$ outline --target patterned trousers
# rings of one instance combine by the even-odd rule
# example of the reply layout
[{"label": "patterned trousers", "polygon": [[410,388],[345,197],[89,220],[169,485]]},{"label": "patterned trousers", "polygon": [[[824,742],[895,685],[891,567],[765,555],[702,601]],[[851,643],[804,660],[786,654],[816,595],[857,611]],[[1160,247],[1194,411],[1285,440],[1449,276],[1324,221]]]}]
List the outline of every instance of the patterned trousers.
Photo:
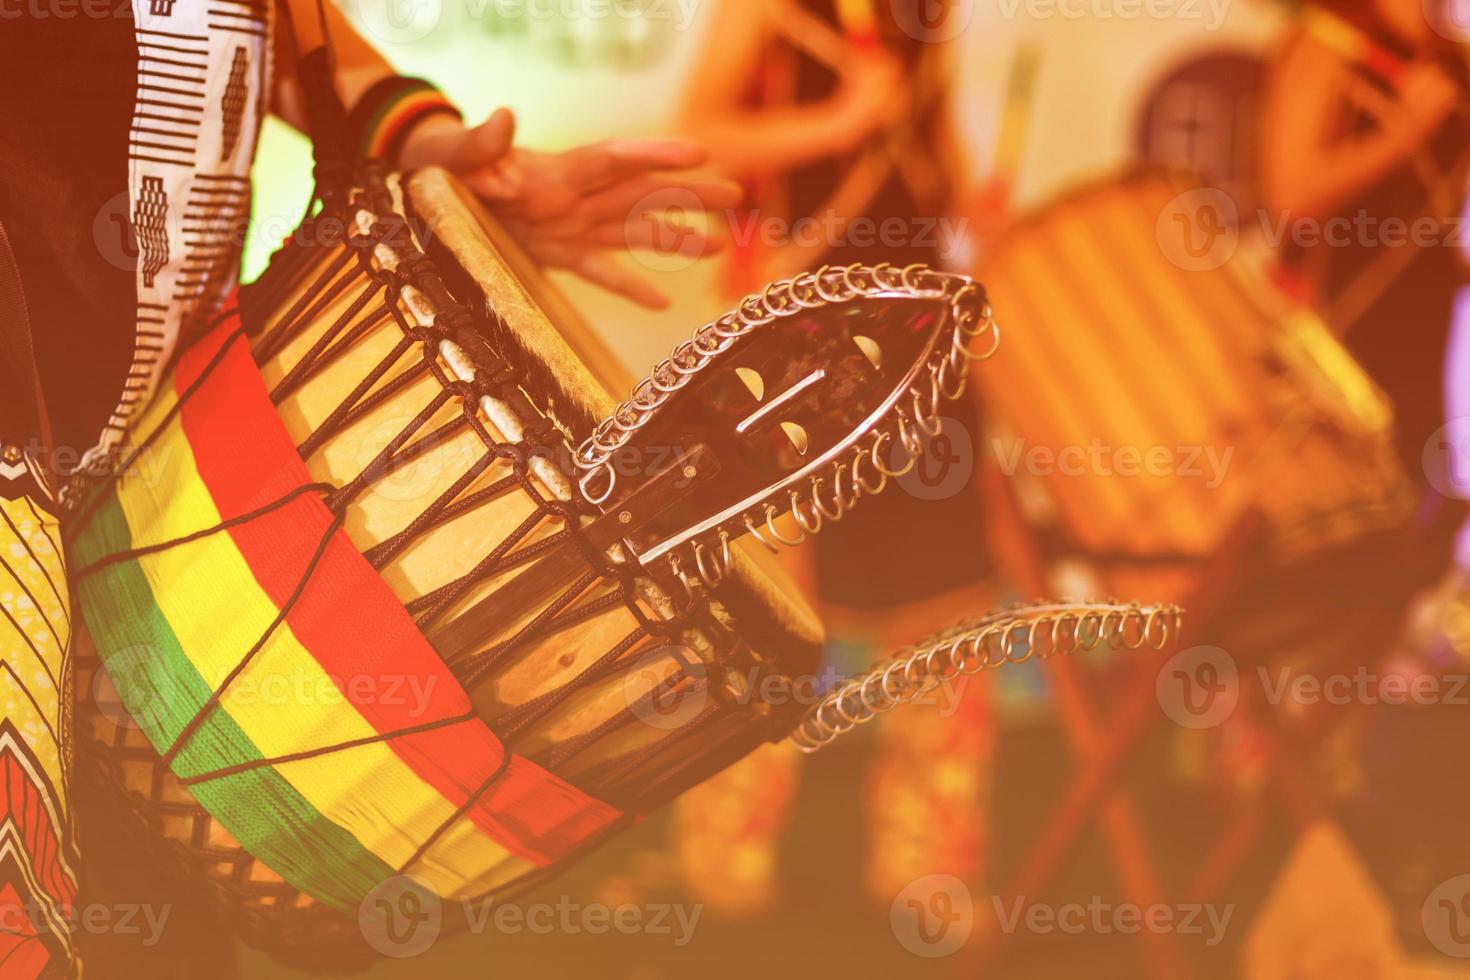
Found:
[{"label": "patterned trousers", "polygon": [[78,971],[75,955],[76,844],[68,783],[71,761],[71,676],[69,656],[71,614],[59,527],[55,518],[27,499],[0,500],[0,980],[68,977]]}]

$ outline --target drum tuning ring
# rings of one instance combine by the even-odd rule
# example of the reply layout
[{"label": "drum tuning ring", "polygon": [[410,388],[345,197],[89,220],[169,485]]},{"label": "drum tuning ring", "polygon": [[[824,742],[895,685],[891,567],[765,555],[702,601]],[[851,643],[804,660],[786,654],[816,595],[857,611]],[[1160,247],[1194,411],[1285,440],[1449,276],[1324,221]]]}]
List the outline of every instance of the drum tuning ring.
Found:
[{"label": "drum tuning ring", "polygon": [[1105,641],[1121,649],[1163,648],[1181,629],[1183,613],[1179,607],[1171,605],[1146,606],[1112,603],[1041,603],[1002,610],[944,631],[894,653],[889,659],[840,684],[809,710],[790,735],[802,752],[813,752],[879,715],[916,700],[943,682],[1005,665],[1095,648]]},{"label": "drum tuning ring", "polygon": [[705,587],[712,591],[722,583],[727,574],[731,558],[728,532],[722,528],[718,531],[719,543],[719,551],[712,551],[704,541],[697,541],[692,545],[698,574]]},{"label": "drum tuning ring", "polygon": [[780,512],[774,505],[767,503],[765,507],[765,519],[766,531],[772,539],[789,547],[795,547],[803,544],[809,535],[802,529],[798,538],[790,539],[783,536],[776,528],[774,524],[774,519]]}]

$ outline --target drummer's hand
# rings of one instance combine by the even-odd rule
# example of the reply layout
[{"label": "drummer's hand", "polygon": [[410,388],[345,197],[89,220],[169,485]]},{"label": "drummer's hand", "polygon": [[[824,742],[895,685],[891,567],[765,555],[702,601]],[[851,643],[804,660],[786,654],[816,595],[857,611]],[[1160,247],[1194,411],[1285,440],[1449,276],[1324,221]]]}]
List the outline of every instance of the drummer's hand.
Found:
[{"label": "drummer's hand", "polygon": [[841,124],[841,150],[854,149],[883,126],[896,121],[899,109],[907,110],[902,67],[895,57],[879,48],[872,51],[855,51],[840,73],[838,88],[831,101],[834,116]]},{"label": "drummer's hand", "polygon": [[565,269],[649,308],[665,307],[669,300],[643,278],[624,268],[614,253],[634,248],[658,248],[697,258],[718,251],[722,243],[705,232],[665,217],[666,213],[695,209],[714,212],[735,206],[742,196],[739,184],[722,178],[681,173],[706,162],[706,151],[694,144],[672,141],[614,140],[552,154],[511,147],[515,119],[503,108],[478,127],[460,130],[457,138],[446,125],[430,131],[427,124],[415,132],[400,161],[407,167],[436,163],[455,173],[489,205],[532,256],[543,264]]},{"label": "drummer's hand", "polygon": [[1410,138],[1416,141],[1435,131],[1460,103],[1461,92],[1445,71],[1435,63],[1415,62],[1407,67],[1399,84],[1398,97],[1401,114],[1397,122]]}]

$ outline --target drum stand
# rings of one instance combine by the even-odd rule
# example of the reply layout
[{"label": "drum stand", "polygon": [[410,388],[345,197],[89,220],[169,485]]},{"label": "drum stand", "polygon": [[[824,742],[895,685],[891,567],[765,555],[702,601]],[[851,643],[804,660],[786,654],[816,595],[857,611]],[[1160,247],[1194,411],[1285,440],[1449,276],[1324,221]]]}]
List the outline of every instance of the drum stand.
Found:
[{"label": "drum stand", "polygon": [[[1137,807],[1120,783],[1131,754],[1161,721],[1156,692],[1159,664],[1145,659],[1131,666],[1119,708],[1107,717],[1086,690],[1087,680],[1071,658],[1051,658],[1043,664],[1062,727],[1079,771],[1060,804],[1055,807],[1008,887],[997,890],[1003,906],[1043,893],[1094,816],[1099,818],[1122,899],[1141,908],[1167,901],[1168,892],[1151,851]],[[1328,710],[1321,705],[1292,732],[1275,725],[1264,728],[1266,777],[1277,790],[1295,832],[1303,832],[1327,809],[1311,768],[1298,762],[1328,735]],[[1044,594],[1049,590],[1045,566],[1006,479],[989,468],[984,474],[986,502],[997,522],[993,534],[1006,569],[1023,593]],[[1225,885],[1267,826],[1267,798],[1264,794],[1241,807],[1233,822],[1199,864],[1181,893],[1183,901],[1208,901]],[[1202,572],[1200,588],[1183,602],[1197,623],[1208,622],[1224,610],[1226,581],[1259,527],[1256,518],[1244,518]],[[1176,934],[1142,929],[1137,935],[1148,976],[1181,980],[1197,975]],[[993,963],[1006,937],[994,929],[964,967],[967,974]],[[1268,707],[1258,682],[1241,683],[1237,711]]]}]

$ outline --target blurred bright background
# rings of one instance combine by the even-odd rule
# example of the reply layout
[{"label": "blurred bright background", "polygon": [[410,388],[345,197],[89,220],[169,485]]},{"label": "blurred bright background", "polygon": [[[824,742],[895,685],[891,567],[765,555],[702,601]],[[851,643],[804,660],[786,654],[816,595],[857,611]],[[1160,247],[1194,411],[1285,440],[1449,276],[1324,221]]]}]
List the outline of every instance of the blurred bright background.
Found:
[{"label": "blurred bright background", "polygon": [[[1309,310],[1278,299],[1234,307],[1208,275],[1219,264],[1190,267],[1161,240],[1171,193],[1128,181],[1145,164],[1195,174],[1193,187],[1237,192],[1242,212],[1257,199],[1256,152],[1266,66],[1300,20],[1295,8],[1266,0],[949,0],[964,26],[952,42],[951,120],[963,151],[958,196],[977,195],[1003,171],[1007,231],[1054,245],[1055,273],[1022,275],[1022,267],[1054,253],[1006,251],[1006,234],[970,246],[996,253],[997,303],[1008,344],[1033,336],[1047,373],[1090,375],[1096,386],[1078,414],[1087,435],[1061,438],[1039,418],[1072,392],[1042,388],[1033,365],[997,359],[968,427],[977,484],[992,461],[990,438],[1010,434],[1052,447],[1123,430],[1124,445],[1154,447],[1156,434],[1117,406],[1136,396],[1176,443],[1239,453],[1223,492],[1135,501],[1133,529],[1096,519],[1101,552],[1134,532],[1164,554],[1100,571],[1055,542],[1068,536],[1066,501],[1135,484],[1072,481],[1051,497],[1023,472],[1011,484],[1015,507],[1043,545],[1035,570],[993,525],[994,571],[980,591],[992,605],[1035,594],[1121,593],[1139,599],[1201,600],[1187,676],[1218,677],[1204,648],[1223,648],[1241,710],[1201,726],[1179,720],[1148,664],[1140,677],[1128,654],[1081,657],[1066,675],[1023,664],[971,689],[950,717],[870,728],[813,761],[771,748],[649,819],[525,901],[674,902],[701,914],[687,945],[656,935],[457,936],[412,959],[376,965],[369,977],[572,975],[616,978],[845,976],[1022,977],[1345,976],[1362,964],[1351,939],[1420,933],[1410,959],[1428,953],[1445,975],[1462,961],[1416,917],[1436,883],[1470,871],[1435,858],[1353,857],[1328,812],[1431,744],[1456,760],[1466,744],[1394,719],[1395,754],[1364,749],[1362,719],[1280,734],[1281,705],[1247,707],[1258,664],[1319,663],[1348,649],[1352,668],[1430,646],[1464,667],[1464,582],[1448,570],[1445,493],[1403,507],[1428,570],[1397,573],[1399,555],[1379,526],[1294,560],[1283,541],[1223,576],[1230,540],[1219,526],[1298,504],[1329,516],[1355,513],[1351,497],[1388,471],[1417,494],[1436,479],[1414,455],[1433,429],[1398,434],[1407,455],[1370,459],[1352,424],[1284,452],[1287,470],[1252,442],[1250,409],[1280,407],[1239,378],[1292,373],[1294,350],[1371,404],[1375,393]],[[520,144],[550,151],[613,137],[676,135],[680,100],[710,47],[714,0],[642,0],[609,17],[599,0],[347,0],[343,9],[401,72],[434,80],[475,122],[502,105],[516,111]],[[549,274],[633,375],[640,375],[697,327],[731,307],[724,257],[669,269],[645,255],[646,270],[674,303],[654,314],[555,271]],[[310,194],[308,144],[275,122],[261,140],[247,278],[256,275]],[[1023,899],[1055,910],[1168,896],[1171,914],[1199,916],[1199,928],[1018,927],[1005,910],[1028,881]],[[851,671],[937,622],[911,610],[881,629],[861,617],[829,616],[829,661]],[[904,932],[916,908],[945,921],[952,882],[972,896],[961,946],[941,953]],[[1141,326],[1158,296],[1167,322],[1227,337],[1206,355],[1160,341]],[[1152,202],[1141,229],[1094,220],[1082,187]],[[1334,966],[1331,956],[1286,970],[1284,950],[1321,936],[1357,967]],[[1273,340],[1237,362],[1222,355],[1257,315]],[[1238,396],[1240,413],[1201,434],[1186,416]],[[1361,863],[1412,864],[1394,883],[1365,886]],[[1406,796],[1387,823],[1364,817],[1368,835],[1413,824]],[[1419,359],[1409,386],[1438,391],[1440,363]],[[1119,268],[1139,234],[1159,271]],[[1413,804],[1447,819],[1461,798],[1447,790]],[[1175,520],[1197,548],[1181,556],[1158,543]],[[252,976],[292,976],[253,951],[244,953]],[[1074,798],[1090,774],[1122,794]],[[1324,904],[1292,916],[1303,895],[1324,896]],[[1373,965],[1351,976],[1412,975]],[[931,548],[917,524],[909,548]],[[1422,326],[1405,317],[1403,338]]]}]

